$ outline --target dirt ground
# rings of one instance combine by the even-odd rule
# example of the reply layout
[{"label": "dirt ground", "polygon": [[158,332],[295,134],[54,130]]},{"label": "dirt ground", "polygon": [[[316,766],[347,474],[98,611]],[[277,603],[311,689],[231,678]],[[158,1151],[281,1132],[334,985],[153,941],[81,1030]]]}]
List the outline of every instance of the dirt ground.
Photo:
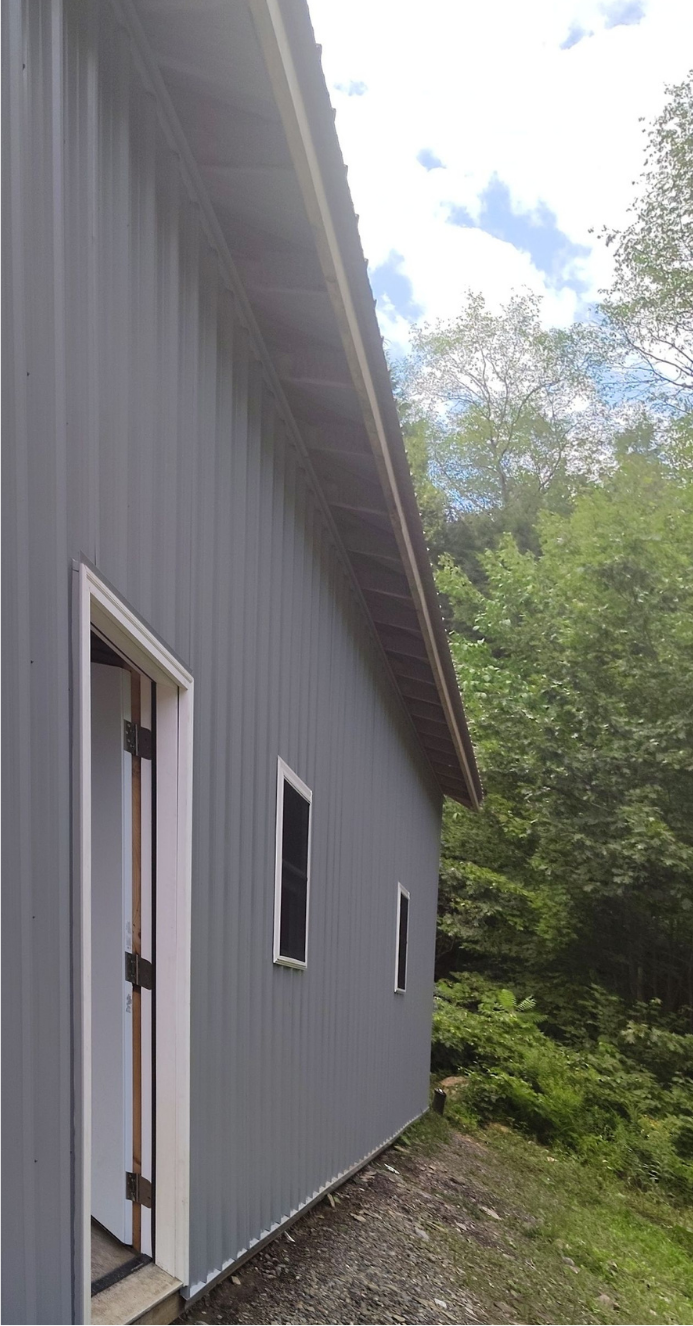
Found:
[{"label": "dirt ground", "polygon": [[631,1325],[643,1322],[676,1326],[693,1322],[693,1212],[671,1205],[656,1195],[637,1192],[569,1155],[557,1155],[497,1123],[471,1137],[447,1120],[429,1113],[392,1147],[330,1197],[321,1202],[186,1313],[180,1323],[255,1323],[259,1326],[345,1326],[349,1323],[449,1323],[505,1326],[509,1323]]},{"label": "dirt ground", "polygon": [[453,1132],[448,1142],[430,1155],[396,1144],[334,1194],[333,1201],[324,1200],[240,1270],[235,1284],[229,1277],[180,1319],[186,1323],[482,1323],[512,1321],[512,1305],[501,1301],[484,1309],[465,1286],[457,1248],[447,1246],[450,1239],[495,1244],[501,1240],[498,1215],[482,1182],[479,1162],[485,1149],[473,1139]]}]

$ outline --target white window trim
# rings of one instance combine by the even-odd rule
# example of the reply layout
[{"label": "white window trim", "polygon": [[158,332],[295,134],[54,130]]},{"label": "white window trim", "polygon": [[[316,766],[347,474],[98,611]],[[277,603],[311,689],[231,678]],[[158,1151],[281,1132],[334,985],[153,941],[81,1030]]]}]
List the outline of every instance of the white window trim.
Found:
[{"label": "white window trim", "polygon": [[192,826],[193,677],[90,566],[83,562],[75,567],[79,574],[78,676],[79,822],[80,972],[79,977],[81,1052],[81,1182],[82,1306],[77,1321],[91,1321],[91,700],[90,639],[92,626],[157,683],[157,739],[158,755],[157,800],[157,888],[161,904],[157,907],[156,1148],[155,1263],[185,1285],[189,1277],[190,1062],[190,986]]},{"label": "white window trim", "polygon": [[[275,964],[302,970],[307,968],[310,909],[311,850],[312,836],[312,791],[285,762],[282,758],[278,756],[276,822],[275,871],[274,915],[273,960]],[[286,780],[309,802],[309,819],[307,865],[305,943],[305,961],[300,961],[280,954],[281,915],[282,857],[284,786]]]},{"label": "white window trim", "polygon": [[[399,882],[397,888],[396,920],[395,935],[395,970],[394,991],[397,995],[406,993],[409,961],[409,935],[411,915],[410,892]],[[403,987],[398,985],[399,962],[399,939],[401,908],[401,902],[403,895],[407,900],[409,905],[407,919],[406,949],[405,960],[405,983]]]}]

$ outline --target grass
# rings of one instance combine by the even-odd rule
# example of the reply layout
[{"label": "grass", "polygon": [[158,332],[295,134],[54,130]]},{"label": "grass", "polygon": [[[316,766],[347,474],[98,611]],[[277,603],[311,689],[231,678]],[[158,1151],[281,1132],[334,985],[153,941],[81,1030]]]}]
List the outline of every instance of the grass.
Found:
[{"label": "grass", "polygon": [[693,1323],[693,1212],[656,1195],[642,1193],[574,1157],[551,1151],[497,1124],[474,1132],[455,1147],[454,1122],[430,1113],[407,1131],[412,1156],[440,1157],[445,1150],[462,1186],[458,1199],[461,1225],[467,1216],[467,1230],[437,1227],[434,1236],[444,1241],[446,1254],[453,1258],[462,1282],[479,1301],[490,1321],[511,1320],[529,1323]]}]

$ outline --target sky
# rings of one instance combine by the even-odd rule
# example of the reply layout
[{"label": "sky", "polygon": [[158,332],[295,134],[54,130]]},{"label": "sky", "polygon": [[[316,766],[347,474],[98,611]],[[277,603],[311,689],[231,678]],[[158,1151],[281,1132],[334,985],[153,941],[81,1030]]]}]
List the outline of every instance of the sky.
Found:
[{"label": "sky", "polygon": [[664,106],[666,84],[682,81],[693,61],[693,0],[309,0],[317,41],[322,44],[322,59],[384,337],[395,353],[406,348],[412,322],[453,318],[467,289],[480,290],[495,309],[516,289],[527,287],[542,295],[545,323],[564,326],[584,316],[610,278],[610,253],[597,232],[626,224],[645,145],[641,116],[650,121]]}]

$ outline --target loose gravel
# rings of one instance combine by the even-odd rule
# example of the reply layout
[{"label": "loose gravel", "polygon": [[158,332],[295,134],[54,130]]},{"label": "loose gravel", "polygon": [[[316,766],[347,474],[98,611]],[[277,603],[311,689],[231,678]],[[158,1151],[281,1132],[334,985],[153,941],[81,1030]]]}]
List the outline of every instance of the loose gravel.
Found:
[{"label": "loose gravel", "polygon": [[[466,1184],[451,1174],[464,1172],[462,1151],[477,1144],[457,1134],[447,1146],[433,1157],[396,1145],[308,1213],[240,1269],[235,1279],[227,1278],[179,1320],[188,1326],[192,1323],[317,1324],[324,1326],[351,1323],[486,1323],[490,1320],[461,1282],[460,1267],[446,1250],[446,1234],[464,1229],[467,1237],[489,1240],[488,1219],[476,1223],[468,1213],[460,1226],[460,1206]],[[468,1194],[473,1210],[485,1194],[476,1191]]]}]

